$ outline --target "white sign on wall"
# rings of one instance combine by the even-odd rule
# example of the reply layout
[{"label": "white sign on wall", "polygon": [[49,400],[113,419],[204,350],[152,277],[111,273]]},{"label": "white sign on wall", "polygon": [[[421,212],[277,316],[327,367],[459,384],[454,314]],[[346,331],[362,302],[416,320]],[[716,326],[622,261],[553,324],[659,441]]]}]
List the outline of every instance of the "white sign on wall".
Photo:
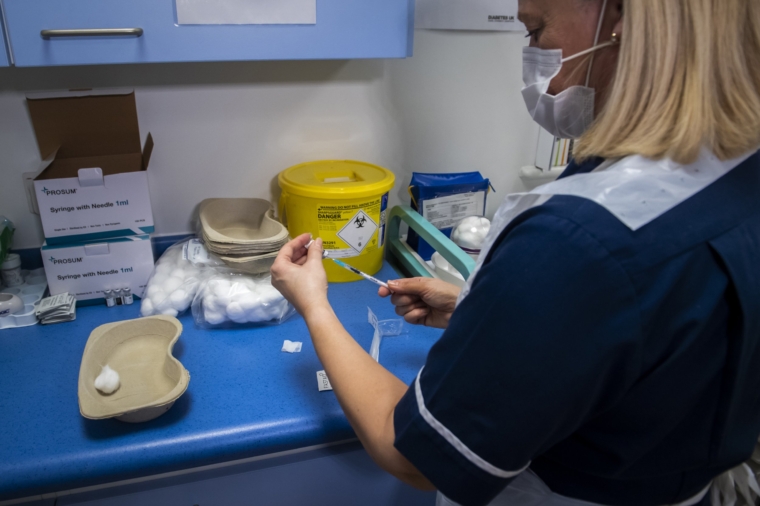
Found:
[{"label": "white sign on wall", "polygon": [[525,31],[524,25],[517,20],[518,0],[416,0],[416,7],[415,21],[416,28],[427,29],[462,30],[505,31]]},{"label": "white sign on wall", "polygon": [[178,24],[205,25],[228,24],[238,25],[253,24],[316,24],[316,0],[176,0]]}]

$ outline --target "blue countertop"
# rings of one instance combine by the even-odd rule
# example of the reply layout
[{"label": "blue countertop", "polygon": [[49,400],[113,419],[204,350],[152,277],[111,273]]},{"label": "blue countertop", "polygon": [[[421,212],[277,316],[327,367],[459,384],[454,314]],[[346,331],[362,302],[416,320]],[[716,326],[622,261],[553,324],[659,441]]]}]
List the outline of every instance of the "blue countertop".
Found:
[{"label": "blue countertop", "polygon": [[[99,325],[139,317],[139,303],[109,309],[104,306],[78,308],[76,322],[0,331],[0,500],[24,497],[207,465],[344,440],[355,437],[332,392],[318,392],[316,374],[321,369],[304,322],[298,315],[279,326],[242,330],[197,330],[189,313],[179,318],[185,329],[173,352],[192,375],[188,390],[164,416],[146,423],[133,425],[113,420],[92,421],[80,417],[77,398],[77,381],[82,352],[91,331]],[[367,305],[382,319],[397,317],[388,300],[377,298],[375,286],[368,282],[330,285],[329,298],[345,327],[367,351],[374,331],[367,321]],[[407,383],[411,383],[441,331],[406,325],[402,336],[383,339],[379,362]],[[303,341],[303,352],[291,355],[280,351],[284,340]],[[377,277],[390,280],[398,276],[387,264]]]}]

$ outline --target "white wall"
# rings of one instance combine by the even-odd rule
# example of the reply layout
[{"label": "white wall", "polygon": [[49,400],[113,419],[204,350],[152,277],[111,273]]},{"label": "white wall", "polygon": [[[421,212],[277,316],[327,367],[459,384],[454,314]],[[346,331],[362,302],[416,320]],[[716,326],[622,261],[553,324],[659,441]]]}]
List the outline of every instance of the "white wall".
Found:
[{"label": "white wall", "polygon": [[192,231],[195,208],[203,198],[251,196],[277,200],[276,174],[291,165],[312,159],[353,158],[383,165],[398,174],[392,204],[408,201],[405,188],[413,171],[479,171],[492,179],[499,193],[488,202],[491,212],[506,193],[522,189],[516,170],[533,161],[537,128],[532,125],[520,99],[520,48],[524,42],[519,34],[429,32],[417,31],[415,58],[401,61],[262,62],[108,66],[31,69],[0,69],[0,210],[18,225],[14,248],[37,247],[43,240],[38,217],[28,212],[20,174],[40,167],[39,153],[23,99],[25,91],[93,87],[135,87],[141,134],[153,133],[156,145],[149,169],[151,191],[157,234],[172,234]]},{"label": "white wall", "polygon": [[479,171],[491,180],[498,193],[489,195],[488,212],[490,217],[506,194],[526,190],[518,176],[520,167],[534,165],[538,128],[527,112],[520,91],[522,87],[522,47],[526,43],[522,33],[415,31],[415,55],[412,59],[389,62],[390,89],[399,119],[404,128],[404,192],[413,172],[456,172]]}]

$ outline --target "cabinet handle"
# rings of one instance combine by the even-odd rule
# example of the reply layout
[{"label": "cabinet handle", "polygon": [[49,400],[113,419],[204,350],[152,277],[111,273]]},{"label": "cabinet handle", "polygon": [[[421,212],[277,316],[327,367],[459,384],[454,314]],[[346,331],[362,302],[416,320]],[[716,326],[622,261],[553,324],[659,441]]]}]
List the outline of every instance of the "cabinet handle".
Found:
[{"label": "cabinet handle", "polygon": [[115,28],[111,29],[56,29],[42,30],[40,33],[43,38],[48,39],[54,37],[77,37],[100,36],[133,36],[138,37],[142,36],[144,32],[142,28]]}]

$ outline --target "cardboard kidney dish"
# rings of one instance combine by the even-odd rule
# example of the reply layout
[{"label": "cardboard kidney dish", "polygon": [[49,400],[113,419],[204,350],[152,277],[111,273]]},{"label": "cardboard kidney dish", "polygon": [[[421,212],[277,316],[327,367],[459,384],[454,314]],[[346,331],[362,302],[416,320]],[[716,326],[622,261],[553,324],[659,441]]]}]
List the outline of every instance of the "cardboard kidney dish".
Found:
[{"label": "cardboard kidney dish", "polygon": [[[156,418],[170,409],[174,403],[188,388],[190,374],[172,354],[172,350],[182,331],[182,325],[176,318],[163,315],[102,325],[92,332],[85,347],[79,372],[78,393],[80,412],[84,418],[101,419],[112,418],[131,423],[143,422]],[[95,389],[94,382],[106,364],[120,375],[120,388],[108,396]]]}]

